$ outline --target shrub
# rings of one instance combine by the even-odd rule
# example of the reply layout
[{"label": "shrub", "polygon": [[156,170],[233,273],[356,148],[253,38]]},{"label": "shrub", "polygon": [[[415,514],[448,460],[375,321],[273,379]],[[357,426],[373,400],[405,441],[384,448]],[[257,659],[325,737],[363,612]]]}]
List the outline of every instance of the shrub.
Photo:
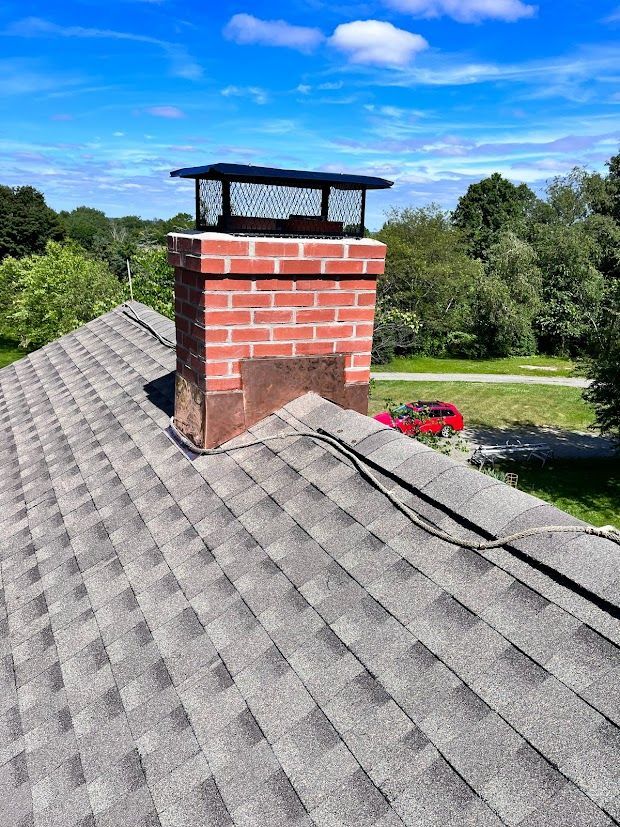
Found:
[{"label": "shrub", "polygon": [[6,334],[18,339],[23,348],[39,347],[69,332],[118,305],[123,298],[121,285],[103,262],[90,258],[86,252],[75,244],[63,244],[49,241],[44,255],[32,255],[19,259],[7,258],[0,265],[0,325]]},{"label": "shrub", "polygon": [[165,247],[156,246],[142,249],[131,259],[134,298],[163,314],[169,318],[174,319],[174,269],[167,263],[167,251]]},{"label": "shrub", "polygon": [[452,357],[474,359],[480,355],[480,348],[477,337],[473,334],[462,331],[453,331],[448,334],[446,338],[446,353]]}]

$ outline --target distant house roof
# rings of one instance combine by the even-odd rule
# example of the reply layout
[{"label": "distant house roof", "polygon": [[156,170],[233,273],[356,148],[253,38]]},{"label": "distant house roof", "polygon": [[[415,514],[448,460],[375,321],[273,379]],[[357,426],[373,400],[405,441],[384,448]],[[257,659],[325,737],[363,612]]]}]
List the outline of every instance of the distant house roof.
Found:
[{"label": "distant house roof", "polygon": [[317,171],[305,171],[226,163],[217,163],[208,165],[178,169],[170,172],[171,177],[198,178],[217,180],[226,180],[250,183],[263,183],[320,187],[323,183],[339,189],[383,189],[392,187],[393,182],[379,177]]},{"label": "distant house roof", "polygon": [[[620,686],[619,559],[617,547],[603,539],[573,535],[539,537],[491,552],[473,553],[434,538],[414,526],[338,455],[305,435],[190,461],[165,435],[173,397],[174,352],[119,308],[0,371],[0,574],[0,812],[6,825],[261,825],[302,825],[599,827],[616,823],[620,813]],[[529,525],[572,521],[566,514],[309,393],[251,429],[255,436],[322,427],[363,454],[387,483],[432,523],[480,537]],[[131,308],[166,340],[174,337],[173,324],[135,302]]]}]

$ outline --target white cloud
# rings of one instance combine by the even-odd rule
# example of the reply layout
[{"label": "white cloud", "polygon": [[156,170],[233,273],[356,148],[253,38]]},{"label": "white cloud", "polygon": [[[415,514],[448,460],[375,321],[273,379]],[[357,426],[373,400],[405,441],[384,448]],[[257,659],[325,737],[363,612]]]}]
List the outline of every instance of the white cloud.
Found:
[{"label": "white cloud", "polygon": [[268,94],[264,89],[255,86],[245,87],[241,87],[230,85],[221,90],[221,94],[225,97],[249,97],[257,104],[262,105],[267,103],[269,99]]},{"label": "white cloud", "polygon": [[292,25],[283,20],[262,20],[251,15],[242,13],[234,15],[224,29],[224,36],[241,45],[256,44],[290,48],[306,53],[311,51],[325,39],[323,34],[319,29],[315,28]]},{"label": "white cloud", "polygon": [[202,76],[202,69],[188,54],[183,46],[146,35],[120,31],[77,26],[61,26],[38,17],[29,17],[15,22],[4,30],[5,35],[29,38],[34,37],[60,37],[84,39],[106,39],[137,42],[152,45],[161,49],[169,59],[171,64],[171,73],[176,76],[191,79],[197,79]]},{"label": "white cloud", "polygon": [[398,28],[387,22],[375,20],[360,20],[338,25],[329,41],[333,47],[347,54],[351,63],[396,67],[407,65],[418,52],[428,48],[428,42],[419,35]]},{"label": "white cloud", "polygon": [[603,19],[602,23],[613,24],[620,23],[620,5],[616,9]]},{"label": "white cloud", "polygon": [[174,106],[163,105],[161,106],[154,106],[146,109],[145,112],[153,116],[168,119],[179,119],[185,117],[185,113],[180,109]]},{"label": "white cloud", "polygon": [[538,10],[536,6],[527,4],[519,0],[384,0],[388,5],[402,12],[408,13],[418,17],[435,18],[443,16],[449,16],[459,22],[466,23],[478,22],[485,19],[494,19],[510,22],[534,16]]}]

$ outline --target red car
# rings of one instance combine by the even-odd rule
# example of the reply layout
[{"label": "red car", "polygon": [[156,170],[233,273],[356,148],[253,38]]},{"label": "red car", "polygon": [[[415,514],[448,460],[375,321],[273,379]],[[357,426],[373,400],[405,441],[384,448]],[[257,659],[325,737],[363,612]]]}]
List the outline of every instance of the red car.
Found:
[{"label": "red car", "polygon": [[416,432],[438,434],[444,437],[448,437],[454,432],[462,430],[464,426],[463,417],[454,404],[438,401],[418,401],[404,404],[389,411],[385,411],[375,415],[374,419],[400,431],[405,434]]}]

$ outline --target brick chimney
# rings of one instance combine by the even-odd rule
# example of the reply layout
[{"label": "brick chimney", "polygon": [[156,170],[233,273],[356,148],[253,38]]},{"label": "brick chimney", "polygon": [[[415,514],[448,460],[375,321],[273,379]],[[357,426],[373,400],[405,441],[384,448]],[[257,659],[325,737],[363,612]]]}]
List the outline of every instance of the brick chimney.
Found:
[{"label": "brick chimney", "polygon": [[197,447],[211,448],[224,442],[310,389],[347,408],[367,413],[368,393],[377,276],[384,271],[385,245],[371,239],[337,238],[332,239],[241,237],[219,232],[171,233],[168,238],[169,262],[175,269],[175,302],[177,349],[174,422],[177,429]]}]

